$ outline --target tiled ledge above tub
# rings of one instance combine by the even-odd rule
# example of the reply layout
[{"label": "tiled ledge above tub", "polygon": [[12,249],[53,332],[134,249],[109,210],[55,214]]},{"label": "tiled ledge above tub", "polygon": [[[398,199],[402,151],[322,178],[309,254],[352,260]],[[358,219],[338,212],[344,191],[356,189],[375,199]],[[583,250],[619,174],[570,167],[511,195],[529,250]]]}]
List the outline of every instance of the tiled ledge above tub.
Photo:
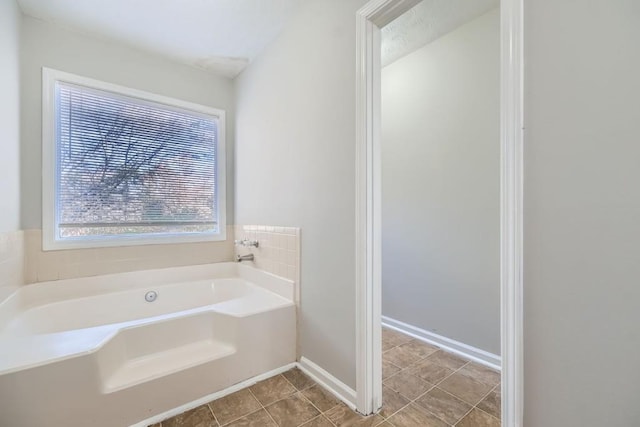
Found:
[{"label": "tiled ledge above tub", "polygon": [[300,264],[300,228],[262,225],[235,225],[234,234],[236,240],[258,241],[258,247],[235,245],[235,255],[245,255],[250,253],[254,255],[253,265],[258,268],[293,281],[299,284]]},{"label": "tiled ledge above tub", "polygon": [[13,292],[14,288],[24,283],[24,233],[21,231],[13,231],[9,232],[4,232],[0,233],[0,301],[5,294]]},{"label": "tiled ledge above tub", "polygon": [[38,229],[24,231],[25,257],[25,283],[32,283],[129,272],[145,270],[233,261],[233,226],[227,226],[227,241],[188,243],[95,248],[42,251],[42,231]]}]

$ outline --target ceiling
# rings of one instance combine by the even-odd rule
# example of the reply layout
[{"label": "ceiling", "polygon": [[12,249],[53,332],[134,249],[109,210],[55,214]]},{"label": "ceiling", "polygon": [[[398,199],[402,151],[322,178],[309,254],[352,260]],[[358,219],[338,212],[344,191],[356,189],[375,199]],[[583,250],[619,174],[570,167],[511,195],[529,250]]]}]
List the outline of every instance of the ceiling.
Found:
[{"label": "ceiling", "polygon": [[[87,34],[116,41],[143,50],[148,51],[231,78],[236,76],[278,35],[297,6],[307,0],[18,0],[21,9],[27,15]],[[382,65],[387,65],[498,6],[500,0],[424,0],[382,29]]]},{"label": "ceiling", "polygon": [[296,6],[306,0],[18,0],[21,9],[27,15],[87,34],[113,40],[232,78],[241,72],[279,33]]},{"label": "ceiling", "polygon": [[424,0],[390,23],[381,30],[382,58],[382,65],[385,66],[425,45],[481,15],[499,6],[499,0]]}]

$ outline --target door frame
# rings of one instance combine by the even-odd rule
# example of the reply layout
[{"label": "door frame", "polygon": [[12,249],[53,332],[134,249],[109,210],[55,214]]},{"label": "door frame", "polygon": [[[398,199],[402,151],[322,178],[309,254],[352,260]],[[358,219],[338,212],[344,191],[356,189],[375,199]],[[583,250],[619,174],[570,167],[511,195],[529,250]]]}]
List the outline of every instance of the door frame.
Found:
[{"label": "door frame", "polygon": [[[370,414],[378,410],[382,403],[381,317],[381,162],[380,135],[381,72],[380,29],[416,4],[421,0],[370,0],[357,12],[356,69],[356,337],[356,407],[362,414]],[[523,169],[523,0],[500,0],[501,71],[500,84],[500,192],[501,196],[500,217],[501,357],[502,375],[502,425],[506,427],[523,427]]]}]

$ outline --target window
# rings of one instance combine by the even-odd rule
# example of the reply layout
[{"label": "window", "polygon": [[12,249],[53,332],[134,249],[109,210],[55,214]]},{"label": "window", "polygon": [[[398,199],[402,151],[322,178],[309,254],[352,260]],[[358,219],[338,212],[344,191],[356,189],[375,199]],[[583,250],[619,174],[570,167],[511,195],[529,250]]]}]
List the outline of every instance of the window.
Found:
[{"label": "window", "polygon": [[216,240],[225,240],[224,111],[151,94],[48,69],[43,69],[43,243],[44,250],[55,249]]}]

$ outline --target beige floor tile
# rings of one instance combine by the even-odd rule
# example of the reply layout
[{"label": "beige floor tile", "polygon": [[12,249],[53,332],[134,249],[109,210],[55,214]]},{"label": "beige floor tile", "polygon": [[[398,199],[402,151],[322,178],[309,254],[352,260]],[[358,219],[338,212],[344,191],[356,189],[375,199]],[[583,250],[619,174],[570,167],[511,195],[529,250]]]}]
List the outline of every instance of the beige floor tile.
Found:
[{"label": "beige floor tile", "polygon": [[433,387],[433,385],[406,371],[403,371],[383,381],[385,385],[398,392],[402,395],[410,400],[413,400],[425,393]]},{"label": "beige floor tile", "polygon": [[393,364],[403,369],[407,367],[413,363],[419,361],[421,358],[412,353],[408,350],[402,347],[395,347],[383,353],[383,360]]},{"label": "beige floor tile", "polygon": [[312,387],[305,389],[302,393],[312,404],[322,412],[324,412],[330,409],[339,404],[339,401],[330,393],[317,384]]},{"label": "beige floor tile", "polygon": [[334,425],[323,415],[321,415],[304,424],[300,427],[334,427]]},{"label": "beige floor tile", "polygon": [[209,404],[219,423],[223,425],[235,420],[241,418],[254,412],[261,408],[260,404],[248,389],[244,389],[224,397],[209,403]]},{"label": "beige floor tile", "polygon": [[462,419],[455,427],[500,427],[501,425],[500,420],[476,408],[474,408],[471,412]]},{"label": "beige floor tile", "polygon": [[486,385],[458,373],[454,373],[439,384],[438,387],[450,393],[468,403],[472,405],[476,405],[484,397],[491,391],[492,387]]},{"label": "beige floor tile", "polygon": [[452,395],[436,387],[431,390],[427,393],[416,400],[415,403],[424,408],[449,424],[453,425],[472,409],[472,406],[466,403]]},{"label": "beige floor tile", "polygon": [[476,406],[480,409],[499,419],[500,419],[501,415],[501,391],[499,387],[497,387],[492,391]]},{"label": "beige floor tile", "polygon": [[257,411],[231,423],[224,427],[277,427],[269,415],[263,408]]},{"label": "beige floor tile", "polygon": [[399,372],[401,369],[398,367],[387,361],[383,359],[382,364],[382,376],[383,380],[392,376]]},{"label": "beige floor tile", "polygon": [[484,384],[488,385],[492,387],[496,386],[500,381],[501,377],[500,373],[494,370],[476,363],[471,362],[465,366],[461,369],[458,372],[475,380]]},{"label": "beige floor tile", "polygon": [[439,419],[434,415],[428,412],[422,408],[414,404],[411,404],[399,411],[388,419],[389,422],[396,427],[448,427],[446,423]]},{"label": "beige floor tile", "polygon": [[299,392],[284,399],[270,405],[265,408],[271,416],[280,427],[297,427],[321,414],[309,401],[307,401]]},{"label": "beige floor tile", "polygon": [[414,339],[400,346],[401,347],[406,349],[417,356],[421,359],[426,357],[434,353],[440,349],[435,346],[425,343],[416,339]]},{"label": "beige floor tile", "polygon": [[411,340],[412,338],[406,335],[388,328],[382,327],[382,350],[385,351],[394,347],[398,346]]},{"label": "beige floor tile", "polygon": [[161,422],[163,427],[217,427],[217,424],[213,415],[207,405],[203,405]]},{"label": "beige floor tile", "polygon": [[431,361],[427,358],[417,363],[414,367],[410,368],[409,372],[426,381],[432,384],[436,384],[455,372],[451,369]]},{"label": "beige floor tile", "polygon": [[249,388],[253,394],[263,406],[265,406],[282,399],[296,392],[296,388],[287,380],[281,375],[277,375],[273,377],[260,382],[254,385]]},{"label": "beige floor tile", "polygon": [[380,415],[387,418],[404,407],[411,402],[406,398],[397,392],[388,387],[383,385],[383,392],[382,407],[380,411]]},{"label": "beige floor tile", "polygon": [[353,411],[344,404],[341,404],[324,413],[325,416],[334,424],[338,427],[372,427],[376,426],[384,421],[383,417],[376,415],[365,417]]},{"label": "beige floor tile", "polygon": [[446,367],[455,371],[463,366],[469,362],[462,358],[446,352],[442,350],[440,350],[428,356],[426,360],[428,360],[432,362],[440,365]]},{"label": "beige floor tile", "polygon": [[294,368],[282,374],[293,386],[300,391],[312,386],[316,383],[300,370],[298,368]]}]

